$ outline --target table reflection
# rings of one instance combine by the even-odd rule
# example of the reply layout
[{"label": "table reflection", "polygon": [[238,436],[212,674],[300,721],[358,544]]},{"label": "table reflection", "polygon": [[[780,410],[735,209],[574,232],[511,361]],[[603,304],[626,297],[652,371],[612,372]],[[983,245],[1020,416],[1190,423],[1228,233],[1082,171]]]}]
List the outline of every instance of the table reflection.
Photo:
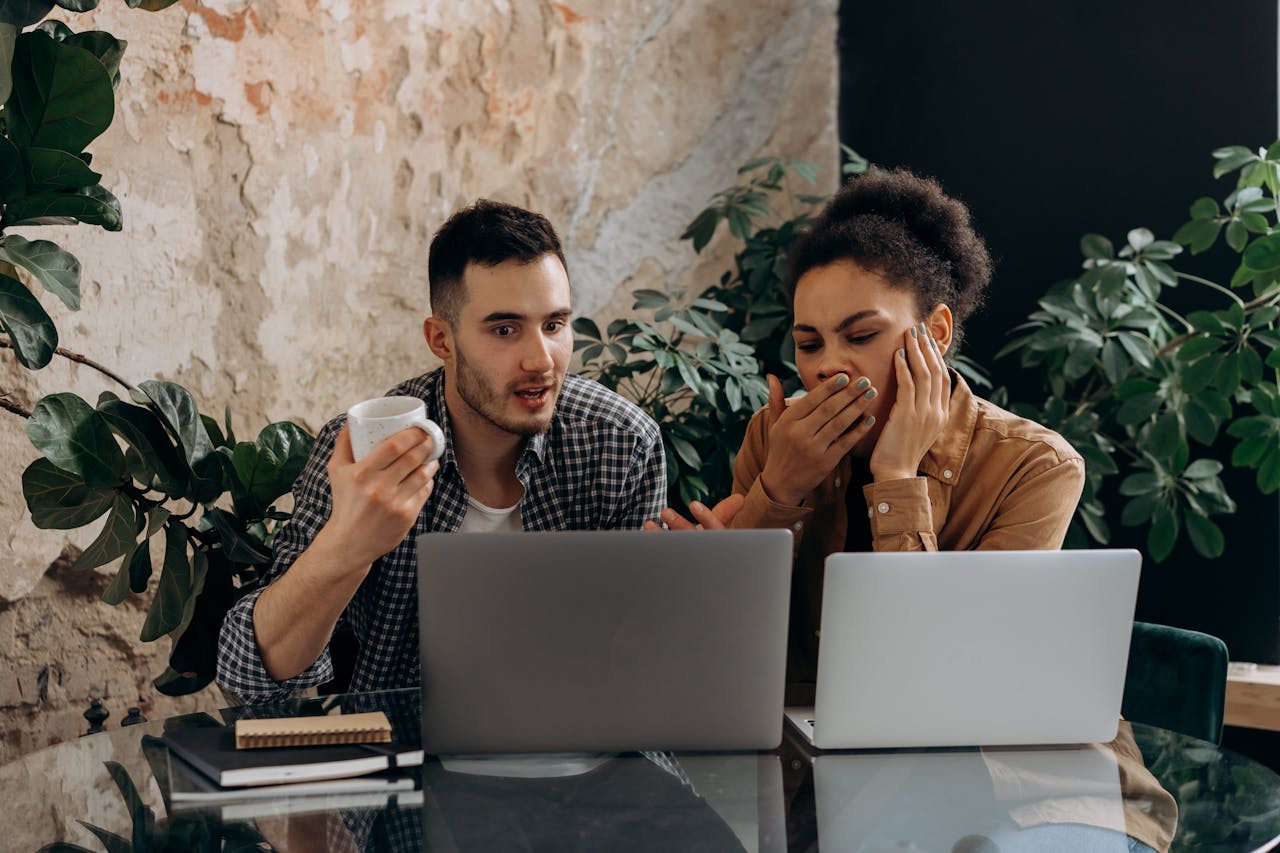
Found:
[{"label": "table reflection", "polygon": [[[220,724],[242,712],[233,710],[214,716],[189,716],[91,737],[43,750],[0,768],[0,789],[10,817],[5,849],[35,850],[58,840],[89,850],[135,849],[325,851],[621,850],[794,851],[1017,853],[1024,850],[1129,850],[1126,832],[1162,852],[1202,849],[1237,851],[1268,849],[1280,833],[1280,778],[1265,767],[1212,745],[1150,727],[1124,725],[1116,743],[1078,748],[896,751],[808,754],[789,738],[775,754],[602,755],[581,763],[542,759],[466,762],[429,758],[414,790],[378,795],[267,798],[199,805],[170,802],[169,756],[157,737],[165,727]],[[365,710],[378,704],[377,696],[282,704],[280,714]],[[384,695],[385,707],[403,710],[415,702],[412,691]],[[1147,762],[1116,761],[1117,750],[1129,750]]]}]

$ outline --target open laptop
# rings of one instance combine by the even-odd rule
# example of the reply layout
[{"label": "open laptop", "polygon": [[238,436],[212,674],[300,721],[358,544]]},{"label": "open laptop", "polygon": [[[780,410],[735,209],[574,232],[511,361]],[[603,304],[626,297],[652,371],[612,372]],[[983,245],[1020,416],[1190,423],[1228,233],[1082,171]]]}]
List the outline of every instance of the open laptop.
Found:
[{"label": "open laptop", "polygon": [[1141,560],[1134,550],[1069,550],[1065,551],[990,551],[832,554],[826,561],[815,708],[787,708],[787,719],[818,749],[1064,744],[1111,741],[1117,732]]},{"label": "open laptop", "polygon": [[425,534],[417,539],[424,749],[435,754],[585,751],[772,749],[781,738],[792,541],[786,529],[663,533],[631,531],[521,533]]}]

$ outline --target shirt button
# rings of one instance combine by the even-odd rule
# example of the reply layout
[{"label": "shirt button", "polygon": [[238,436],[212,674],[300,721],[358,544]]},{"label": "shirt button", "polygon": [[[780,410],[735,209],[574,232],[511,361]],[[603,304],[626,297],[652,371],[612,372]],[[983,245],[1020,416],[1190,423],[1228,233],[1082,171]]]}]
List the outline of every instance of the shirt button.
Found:
[{"label": "shirt button", "polygon": [[868,510],[867,510],[869,518],[873,517],[874,512],[872,508],[868,506]]},{"label": "shirt button", "polygon": [[886,502],[880,502],[876,508],[879,512],[883,514],[887,514],[890,510],[890,505]]},{"label": "shirt button", "polygon": [[803,527],[803,522],[797,522],[793,524],[793,529],[797,532],[802,531]]},{"label": "shirt button", "polygon": [[953,476],[953,471],[949,469],[943,470],[943,477],[946,479],[951,479]]},{"label": "shirt button", "polygon": [[842,483],[842,481],[840,477],[836,477],[834,481],[834,486],[837,488],[841,487]]}]

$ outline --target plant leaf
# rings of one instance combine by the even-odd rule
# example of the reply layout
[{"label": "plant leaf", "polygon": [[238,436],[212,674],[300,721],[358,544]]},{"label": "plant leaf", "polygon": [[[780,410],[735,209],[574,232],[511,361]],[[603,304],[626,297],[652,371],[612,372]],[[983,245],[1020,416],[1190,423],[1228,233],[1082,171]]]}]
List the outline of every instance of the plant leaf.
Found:
[{"label": "plant leaf", "polygon": [[71,310],[78,310],[80,306],[80,282],[81,266],[77,258],[51,241],[43,240],[30,241],[16,234],[9,234],[0,239],[0,258],[29,270],[47,291],[54,294]]},{"label": "plant leaf", "polygon": [[148,408],[118,400],[106,400],[99,405],[98,410],[111,429],[137,451],[151,471],[156,475],[159,489],[171,495],[183,494],[187,488],[190,476],[188,467],[167,433],[159,417]]},{"label": "plant leaf", "polygon": [[60,468],[42,456],[28,466],[22,476],[23,493],[34,525],[42,529],[75,529],[90,523],[108,511],[113,506],[114,490],[90,489],[78,476]]},{"label": "plant leaf", "polygon": [[33,147],[25,150],[24,155],[26,167],[27,189],[30,193],[75,190],[96,184],[101,180],[101,174],[94,171],[79,157],[65,151],[54,149]]},{"label": "plant leaf", "polygon": [[158,585],[141,632],[140,641],[148,642],[158,639],[179,626],[191,591],[192,569],[187,553],[188,532],[183,524],[170,524],[165,528],[166,538],[165,554]]},{"label": "plant leaf", "polygon": [[18,35],[13,60],[13,92],[7,103],[9,135],[19,148],[53,148],[77,155],[109,127],[113,119],[115,102],[110,77],[98,57],[81,47],[65,42],[57,42],[44,32],[33,31]]},{"label": "plant leaf", "polygon": [[57,347],[58,337],[55,325],[39,302],[20,281],[0,273],[0,326],[9,336],[14,346],[14,352],[20,364],[29,369],[41,369],[49,363]]},{"label": "plant leaf", "polygon": [[137,517],[132,499],[124,492],[116,492],[112,508],[102,529],[97,537],[81,554],[71,566],[72,570],[79,571],[95,568],[104,565],[129,553],[135,544],[137,531]]},{"label": "plant leaf", "polygon": [[41,193],[22,197],[9,203],[5,209],[3,225],[8,226],[42,224],[59,224],[60,220],[71,219],[86,224],[99,226],[109,231],[120,231],[123,224],[122,212],[118,200],[110,193],[99,185],[94,185],[77,192]]},{"label": "plant leaf", "polygon": [[44,397],[36,405],[26,427],[27,434],[32,443],[54,464],[77,475],[91,488],[113,487],[120,484],[126,472],[124,456],[102,416],[76,395],[65,392]]},{"label": "plant leaf", "polygon": [[0,22],[20,28],[26,27],[36,23],[41,20],[50,12],[54,5],[52,0],[0,0]]},{"label": "plant leaf", "polygon": [[1185,521],[1188,534],[1192,544],[1196,551],[1203,556],[1211,558],[1218,558],[1223,554],[1225,546],[1224,538],[1221,530],[1214,522],[1207,517],[1193,511],[1188,511],[1185,516]]}]

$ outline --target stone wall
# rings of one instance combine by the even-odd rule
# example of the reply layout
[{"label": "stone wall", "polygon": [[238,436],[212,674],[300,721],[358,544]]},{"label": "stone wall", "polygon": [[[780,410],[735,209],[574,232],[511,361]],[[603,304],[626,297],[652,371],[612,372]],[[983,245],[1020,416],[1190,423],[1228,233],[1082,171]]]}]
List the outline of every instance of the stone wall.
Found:
[{"label": "stone wall", "polygon": [[[419,332],[426,312],[425,257],[429,237],[454,207],[486,195],[546,212],[565,237],[577,311],[607,320],[630,309],[629,289],[711,283],[733,250],[723,239],[697,259],[678,235],[711,194],[733,182],[736,165],[762,152],[801,157],[820,165],[820,192],[836,182],[835,0],[767,0],[746,6],[726,0],[518,2],[387,0],[185,0],[160,14],[137,13],[117,4],[71,19],[75,30],[99,27],[129,41],[114,124],[92,147],[95,166],[125,206],[125,229],[115,235],[84,227],[26,229],[68,247],[84,263],[84,308],[77,314],[44,297],[66,347],[105,363],[135,382],[156,376],[186,384],[209,413],[230,405],[242,436],[274,420],[294,419],[312,431],[338,410],[433,365]],[[68,534],[32,528],[20,495],[19,472],[35,457],[18,417],[0,411],[0,454],[12,463],[0,471],[0,759],[76,734],[90,694],[103,695],[117,722],[125,707],[143,702],[155,716],[218,699],[210,695],[172,704],[149,689],[149,680],[162,670],[168,641],[144,647],[135,640],[146,601],[110,608],[97,600],[106,574],[81,577],[57,568],[59,555],[86,543],[97,530]],[[29,408],[43,394],[70,389],[91,400],[110,385],[101,375],[61,360],[33,376],[0,351],[0,391]]]}]

